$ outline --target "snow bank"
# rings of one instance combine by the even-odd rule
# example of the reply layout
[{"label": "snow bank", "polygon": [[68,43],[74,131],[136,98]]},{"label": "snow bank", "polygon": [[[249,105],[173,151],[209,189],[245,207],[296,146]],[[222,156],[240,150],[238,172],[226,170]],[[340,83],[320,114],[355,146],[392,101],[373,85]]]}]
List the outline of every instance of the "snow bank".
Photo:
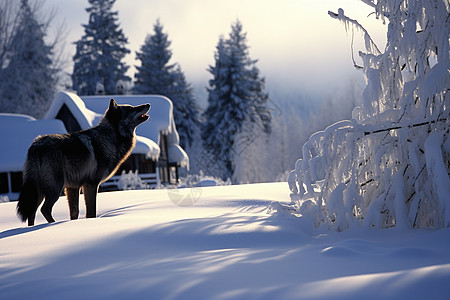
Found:
[{"label": "snow bank", "polygon": [[[312,231],[290,214],[271,212],[266,208],[279,201],[278,209],[289,204],[289,190],[286,183],[274,183],[182,189],[185,194],[170,190],[154,190],[102,193],[98,194],[98,218],[69,221],[66,197],[61,197],[54,207],[55,224],[47,224],[39,212],[36,226],[28,228],[20,222],[15,213],[15,203],[0,203],[0,299],[6,299],[200,299],[346,299],[447,299],[449,294],[450,270],[450,227],[437,231],[415,230],[370,230],[359,228],[339,233]],[[195,197],[189,206],[177,205],[180,195]],[[84,215],[84,204],[80,212]]]}]

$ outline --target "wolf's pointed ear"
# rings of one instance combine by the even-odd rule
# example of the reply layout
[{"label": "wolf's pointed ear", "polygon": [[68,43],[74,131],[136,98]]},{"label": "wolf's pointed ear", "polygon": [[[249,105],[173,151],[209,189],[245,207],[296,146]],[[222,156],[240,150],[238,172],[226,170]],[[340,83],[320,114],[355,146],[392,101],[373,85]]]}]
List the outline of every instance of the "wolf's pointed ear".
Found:
[{"label": "wolf's pointed ear", "polygon": [[119,108],[117,104],[114,99],[111,99],[110,102],[109,107],[105,114],[106,119],[112,122],[117,121],[120,119],[120,115],[121,113]]},{"label": "wolf's pointed ear", "polygon": [[117,104],[114,99],[110,99],[109,110],[113,110],[117,109]]}]

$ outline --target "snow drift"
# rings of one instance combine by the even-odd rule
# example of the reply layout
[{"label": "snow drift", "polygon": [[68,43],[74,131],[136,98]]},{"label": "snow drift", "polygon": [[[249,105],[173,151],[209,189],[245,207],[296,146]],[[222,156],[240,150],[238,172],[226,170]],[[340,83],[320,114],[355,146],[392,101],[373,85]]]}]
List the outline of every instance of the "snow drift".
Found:
[{"label": "snow drift", "polygon": [[450,248],[449,228],[431,232],[424,230],[370,230],[358,228],[339,233],[332,231],[319,233],[286,212],[283,207],[289,203],[289,190],[286,183],[272,183],[169,190],[150,190],[103,193],[98,194],[98,218],[69,221],[67,200],[63,196],[54,206],[55,223],[47,224],[39,213],[36,226],[25,227],[15,215],[15,203],[0,203],[0,296],[1,300],[18,299],[155,299],[170,300],[208,299],[217,300],[256,299],[346,299],[447,299],[450,292]]}]

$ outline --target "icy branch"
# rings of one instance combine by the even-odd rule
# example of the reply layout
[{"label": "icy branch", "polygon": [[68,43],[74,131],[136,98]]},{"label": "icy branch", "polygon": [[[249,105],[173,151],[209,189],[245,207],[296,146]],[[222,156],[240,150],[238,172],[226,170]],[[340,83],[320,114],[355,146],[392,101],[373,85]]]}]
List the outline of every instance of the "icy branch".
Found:
[{"label": "icy branch", "polygon": [[421,126],[430,125],[439,122],[449,122],[449,120],[445,118],[442,118],[442,119],[427,121],[424,122],[407,125],[402,125],[394,126],[386,128],[377,129],[372,131],[364,131],[364,135],[368,135],[376,133],[387,132],[392,131],[390,130],[408,129],[417,127]]},{"label": "icy branch", "polygon": [[341,231],[356,224],[369,227],[426,228],[450,227],[450,146],[449,75],[448,68],[450,64],[448,35],[450,23],[448,22],[450,7],[447,0],[425,1],[398,1],[382,0],[378,1],[362,0],[365,4],[375,7],[378,15],[390,17],[387,38],[387,46],[384,53],[380,53],[367,32],[358,22],[345,16],[341,8],[337,13],[329,12],[330,16],[343,22],[347,30],[362,30],[366,40],[366,46],[372,53],[360,54],[363,60],[363,70],[367,84],[363,94],[362,106],[353,109],[353,121],[341,121],[320,132],[313,134],[310,139],[303,147],[303,155],[288,178],[292,193],[291,198],[297,205],[300,214],[309,216],[316,227],[325,226]]},{"label": "icy branch", "polygon": [[367,52],[371,54],[377,55],[381,54],[381,52],[367,31],[358,21],[345,16],[343,8],[339,8],[337,14],[333,12],[329,11],[328,13],[331,17],[340,21],[344,24],[346,31],[348,31],[351,27],[352,37],[352,57],[353,63],[356,68],[362,68],[355,62],[353,54],[353,37],[355,30],[359,30],[363,32],[365,43],[365,47]]},{"label": "icy branch", "polygon": [[373,0],[361,0],[362,2],[370,6],[371,7],[376,8],[376,5]]}]

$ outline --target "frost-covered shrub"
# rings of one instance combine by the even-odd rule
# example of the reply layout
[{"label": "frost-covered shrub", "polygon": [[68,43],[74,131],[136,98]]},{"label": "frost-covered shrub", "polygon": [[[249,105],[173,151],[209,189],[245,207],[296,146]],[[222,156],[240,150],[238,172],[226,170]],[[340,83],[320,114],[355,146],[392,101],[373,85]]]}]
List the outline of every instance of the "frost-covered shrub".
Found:
[{"label": "frost-covered shrub", "polygon": [[314,214],[315,226],[329,226],[341,231],[355,224],[371,227],[425,227],[440,228],[450,226],[450,99],[449,16],[450,8],[447,0],[379,0],[362,0],[373,7],[378,18],[389,21],[386,49],[381,53],[358,22],[345,16],[342,9],[329,15],[343,22],[347,28],[362,30],[366,43],[366,51],[359,53],[363,61],[362,68],[367,84],[363,94],[363,105],[353,110],[353,120],[339,122],[313,135],[303,147],[303,157],[296,162],[295,169],[289,175],[288,180],[293,200],[302,214]]},{"label": "frost-covered shrub", "polygon": [[144,182],[142,180],[139,176],[137,171],[134,172],[130,170],[128,174],[123,170],[118,182],[118,185],[119,189],[124,190],[128,190],[147,189],[148,185]]}]

